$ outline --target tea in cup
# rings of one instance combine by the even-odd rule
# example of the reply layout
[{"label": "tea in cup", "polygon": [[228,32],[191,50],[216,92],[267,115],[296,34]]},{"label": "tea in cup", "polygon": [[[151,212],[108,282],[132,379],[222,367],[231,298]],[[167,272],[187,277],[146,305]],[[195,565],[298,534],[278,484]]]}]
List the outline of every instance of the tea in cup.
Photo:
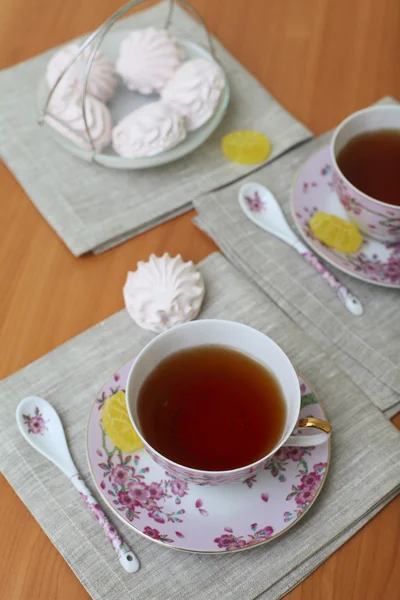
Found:
[{"label": "tea in cup", "polygon": [[333,169],[333,187],[346,211],[350,220],[364,233],[383,242],[391,243],[400,242],[400,106],[374,106],[357,112],[351,115],[338,126],[331,141],[331,154]]},{"label": "tea in cup", "polygon": [[[153,459],[172,475],[182,480],[214,485],[242,481],[263,468],[269,457],[283,445],[310,446],[326,442],[330,434],[330,424],[317,419],[299,419],[301,397],[298,377],[289,359],[277,344],[261,332],[242,324],[220,320],[200,320],[175,327],[158,336],[144,348],[135,361],[128,377],[126,394],[128,412],[135,428]],[[316,427],[321,431],[313,436],[291,436],[295,426]]]}]

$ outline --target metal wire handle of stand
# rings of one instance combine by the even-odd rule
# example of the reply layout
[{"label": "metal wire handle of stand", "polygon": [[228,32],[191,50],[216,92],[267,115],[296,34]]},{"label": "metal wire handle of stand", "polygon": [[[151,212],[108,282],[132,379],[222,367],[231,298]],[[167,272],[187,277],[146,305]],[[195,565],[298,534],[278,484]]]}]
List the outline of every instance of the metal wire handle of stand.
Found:
[{"label": "metal wire handle of stand", "polygon": [[[81,103],[85,132],[89,141],[92,153],[91,160],[95,163],[96,155],[96,150],[87,120],[86,99],[88,81],[91,69],[95,56],[108,32],[115,23],[130,10],[146,1],[147,0],[130,0],[127,4],[120,8],[92,33],[86,39],[81,45],[76,54],[67,65],[57,79],[53,86],[50,90],[41,114],[38,119],[38,123],[42,124],[47,113],[50,102],[57,87],[67,72],[78,59],[81,54],[94,42],[86,64],[84,73]],[[187,9],[202,26],[206,34],[209,49],[212,56],[216,61],[216,55],[213,40],[204,20],[194,7],[186,0],[169,0],[168,12],[164,28],[172,26],[174,7],[176,2]]]}]

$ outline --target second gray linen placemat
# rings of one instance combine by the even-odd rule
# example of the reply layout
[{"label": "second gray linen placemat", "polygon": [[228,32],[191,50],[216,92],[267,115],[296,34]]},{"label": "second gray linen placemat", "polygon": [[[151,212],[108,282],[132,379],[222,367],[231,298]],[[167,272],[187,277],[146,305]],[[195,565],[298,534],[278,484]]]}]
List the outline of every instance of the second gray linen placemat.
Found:
[{"label": "second gray linen placemat", "polygon": [[[82,161],[60,148],[49,133],[37,125],[36,92],[39,80],[44,76],[46,65],[54,49],[0,73],[0,154],[39,211],[76,256],[91,251],[100,252],[190,209],[194,197],[219,187],[251,171],[255,166],[238,165],[227,160],[219,149],[223,134],[236,129],[256,129],[269,136],[272,143],[271,159],[310,136],[310,132],[292,116],[215,40],[217,55],[227,75],[231,89],[231,100],[225,117],[220,127],[199,149],[182,159],[165,166],[141,171],[117,171]],[[117,24],[113,30],[145,27],[150,25],[163,26],[167,11],[166,2],[158,5]],[[185,11],[175,7],[172,32],[179,36],[202,44],[205,39],[205,32]]]},{"label": "second gray linen placemat", "polygon": [[[195,220],[198,226],[211,236],[230,261],[241,269],[305,331],[322,347],[385,414],[390,417],[400,409],[400,321],[399,316],[400,290],[379,287],[354,279],[328,265],[329,269],[361,300],[365,308],[365,314],[361,317],[354,317],[349,313],[322,279],[292,248],[258,228],[245,217],[239,206],[237,198],[239,187],[247,181],[256,181],[268,187],[277,198],[292,228],[296,231],[290,208],[290,196],[293,179],[297,171],[310,155],[330,142],[330,132],[287,153],[277,161],[236,183],[196,200],[195,205],[199,215]],[[393,103],[394,99],[386,98],[380,102]]]},{"label": "second gray linen placemat", "polygon": [[133,577],[123,571],[99,528],[93,524],[91,515],[82,507],[81,500],[65,477],[26,444],[17,430],[14,413],[18,402],[24,395],[35,394],[47,397],[61,414],[74,459],[83,475],[91,482],[85,456],[85,430],[90,407],[104,381],[142,348],[153,336],[136,328],[124,310],[82,334],[0,383],[0,467],[10,483],[95,600],[206,600],[218,598],[222,600],[276,600],[302,580],[363,525],[398,492],[400,484],[400,434],[362,392],[278,306],[227,262],[220,254],[213,254],[200,265],[207,287],[207,295],[200,317],[231,319],[246,323],[266,333],[286,351],[295,366],[312,384],[322,401],[333,428],[331,465],[326,483],[315,505],[299,523],[280,538],[264,546],[245,552],[212,556],[181,553],[163,548],[133,533],[117,521],[125,538],[138,555],[141,563],[141,570]]}]

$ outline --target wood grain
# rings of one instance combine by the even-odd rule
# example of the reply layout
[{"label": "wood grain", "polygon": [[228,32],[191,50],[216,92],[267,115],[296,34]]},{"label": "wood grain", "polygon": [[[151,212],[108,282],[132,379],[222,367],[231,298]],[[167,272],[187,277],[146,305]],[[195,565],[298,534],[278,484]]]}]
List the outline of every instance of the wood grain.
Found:
[{"label": "wood grain", "polygon": [[[194,4],[205,18],[210,28],[233,54],[273,93],[280,102],[314,131],[320,133],[334,126],[349,113],[389,93],[400,98],[399,60],[400,56],[400,0],[289,0],[193,0]],[[122,307],[121,289],[127,271],[152,252],[181,253],[185,259],[199,260],[215,249],[213,243],[194,227],[189,214],[159,227],[102,255],[75,259],[35,209],[5,166],[0,164],[1,195],[0,246],[1,283],[0,306],[0,377],[5,377]],[[291,600],[354,600],[396,599],[400,588],[400,498],[399,497],[315,572],[286,597]],[[0,477],[0,582],[0,598],[6,600],[83,600],[90,597],[5,480]],[[0,4],[0,67],[7,67],[94,28],[121,4],[120,0],[52,0],[3,0]]]}]

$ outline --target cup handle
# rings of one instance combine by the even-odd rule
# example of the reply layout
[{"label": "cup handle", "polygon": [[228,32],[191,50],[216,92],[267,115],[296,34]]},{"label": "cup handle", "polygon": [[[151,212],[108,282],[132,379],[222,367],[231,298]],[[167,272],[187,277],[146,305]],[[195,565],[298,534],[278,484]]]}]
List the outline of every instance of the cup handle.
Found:
[{"label": "cup handle", "polygon": [[326,421],[312,417],[300,418],[297,427],[300,428],[306,428],[311,427],[320,430],[318,434],[311,436],[304,437],[300,435],[292,436],[289,437],[284,444],[284,446],[294,446],[299,447],[316,446],[325,443],[330,437],[332,429],[331,425]]}]

